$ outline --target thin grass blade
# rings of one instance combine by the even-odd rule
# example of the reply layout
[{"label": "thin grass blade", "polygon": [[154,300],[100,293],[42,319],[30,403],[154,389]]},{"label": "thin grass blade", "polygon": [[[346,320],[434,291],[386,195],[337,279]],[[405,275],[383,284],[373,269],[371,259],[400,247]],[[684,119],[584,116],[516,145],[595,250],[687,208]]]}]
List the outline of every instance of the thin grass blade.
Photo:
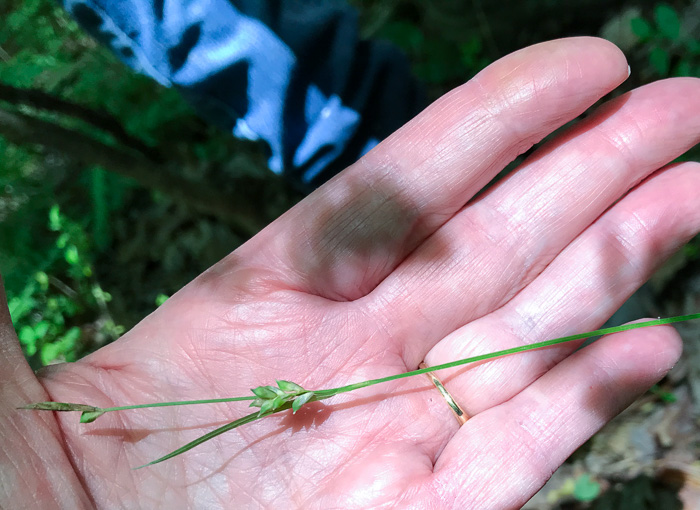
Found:
[{"label": "thin grass blade", "polygon": [[240,426],[254,421],[258,419],[258,413],[256,412],[245,416],[210,432],[171,452],[166,455],[148,463],[132,469],[138,469],[160,463],[192,449],[197,446],[224,433],[234,429]]}]

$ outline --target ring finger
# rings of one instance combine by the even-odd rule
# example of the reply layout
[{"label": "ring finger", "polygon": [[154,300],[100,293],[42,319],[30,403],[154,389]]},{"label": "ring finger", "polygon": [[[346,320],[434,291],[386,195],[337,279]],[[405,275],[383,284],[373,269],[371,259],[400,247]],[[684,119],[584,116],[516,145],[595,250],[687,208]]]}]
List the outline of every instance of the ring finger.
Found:
[{"label": "ring finger", "polygon": [[[664,259],[700,230],[700,211],[695,200],[700,190],[700,169],[697,163],[686,163],[660,172],[641,185],[608,211],[559,255],[538,277],[502,308],[457,330],[434,347],[425,358],[429,366],[483,353],[532,343],[596,328],[606,320],[653,272]],[[509,400],[572,352],[579,345],[574,343],[543,350],[523,353],[476,366],[443,371],[440,376],[445,386],[468,415],[474,415]]]}]

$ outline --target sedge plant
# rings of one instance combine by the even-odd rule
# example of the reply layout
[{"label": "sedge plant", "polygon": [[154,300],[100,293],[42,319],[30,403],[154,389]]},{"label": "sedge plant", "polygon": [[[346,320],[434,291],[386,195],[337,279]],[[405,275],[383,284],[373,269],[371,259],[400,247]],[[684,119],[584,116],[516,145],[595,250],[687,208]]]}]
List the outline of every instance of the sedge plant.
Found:
[{"label": "sedge plant", "polygon": [[310,402],[326,400],[340,394],[395,380],[443,370],[481,361],[485,361],[522,352],[534,350],[568,342],[635,329],[662,325],[700,319],[700,313],[692,314],[632,323],[553,339],[470,357],[434,366],[375,379],[367,380],[335,388],[314,390],[306,389],[291,381],[277,380],[275,385],[259,386],[251,389],[253,395],[236,397],[130,405],[103,408],[80,403],[46,402],[35,403],[20,407],[18,409],[49,411],[76,411],[81,413],[80,423],[91,423],[106,413],[110,412],[144,408],[221,403],[240,401],[250,401],[249,406],[258,410],[211,431],[173,451],[136,469],[160,463],[183,453],[217,436],[241,426],[290,409],[294,413]]}]

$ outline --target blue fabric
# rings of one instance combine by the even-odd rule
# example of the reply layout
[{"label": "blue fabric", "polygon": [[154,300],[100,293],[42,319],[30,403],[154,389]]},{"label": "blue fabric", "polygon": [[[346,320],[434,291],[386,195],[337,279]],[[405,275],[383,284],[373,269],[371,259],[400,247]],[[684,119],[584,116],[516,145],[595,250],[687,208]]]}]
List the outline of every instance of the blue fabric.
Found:
[{"label": "blue fabric", "polygon": [[356,13],[345,4],[336,0],[239,1],[219,0],[63,0],[62,4],[91,34],[108,46],[129,66],[152,77],[163,85],[178,87],[204,118],[241,138],[264,141],[270,149],[268,164],[271,170],[287,176],[302,188],[311,189],[376,145],[378,141],[412,117],[424,104],[420,88],[412,78],[405,57],[388,44],[358,41]]}]

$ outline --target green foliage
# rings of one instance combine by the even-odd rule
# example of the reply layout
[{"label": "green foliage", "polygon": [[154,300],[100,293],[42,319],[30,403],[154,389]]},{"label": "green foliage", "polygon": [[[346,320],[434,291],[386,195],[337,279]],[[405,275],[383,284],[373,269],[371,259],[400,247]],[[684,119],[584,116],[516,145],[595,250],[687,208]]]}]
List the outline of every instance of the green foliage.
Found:
[{"label": "green foliage", "polygon": [[109,112],[121,121],[127,132],[151,144],[155,144],[172,136],[172,129],[164,130],[165,126],[193,118],[192,111],[175,90],[160,87],[147,77],[132,73],[108,51],[86,34],[64,10],[50,0],[35,0],[31,2],[9,0],[0,10],[4,21],[0,26],[0,46],[6,55],[0,68],[0,81],[17,87],[39,89],[67,100],[89,105],[96,110]]},{"label": "green foliage", "polygon": [[[9,301],[13,302],[15,324],[24,348],[34,366],[62,359],[69,360],[118,336],[123,329],[119,324],[131,325],[151,310],[159,290],[171,293],[241,242],[214,219],[198,219],[166,197],[154,204],[153,193],[104,168],[80,165],[68,157],[38,147],[13,145],[0,137],[0,265]],[[0,4],[0,83],[17,88],[41,91],[49,97],[85,106],[98,113],[106,113],[133,139],[178,158],[175,169],[199,173],[208,165],[224,165],[233,158],[230,137],[202,125],[176,90],[163,88],[149,78],[135,74],[89,36],[52,0],[10,0]],[[123,144],[104,128],[64,114],[0,99],[0,109],[27,114],[63,125],[114,147]]]},{"label": "green foliage", "polygon": [[471,77],[488,64],[489,60],[483,55],[482,41],[478,36],[471,34],[465,34],[461,40],[457,41],[445,39],[438,33],[426,37],[420,27],[414,23],[404,20],[395,20],[384,25],[379,32],[378,36],[389,40],[404,50],[414,64],[414,70],[417,76],[429,84],[446,84],[465,81]]},{"label": "green foliage", "polygon": [[683,505],[677,494],[672,488],[665,486],[650,478],[642,475],[607,491],[592,503],[590,509],[595,510],[655,510],[659,509],[670,510],[681,510]]},{"label": "green foliage", "polygon": [[643,76],[647,80],[677,76],[700,76],[700,42],[694,34],[683,34],[680,16],[674,8],[667,4],[662,3],[653,8],[652,19],[638,17],[631,20],[631,29],[641,44],[642,51],[648,63],[650,72],[648,76]]},{"label": "green foliage", "polygon": [[124,329],[114,324],[107,311],[107,304],[112,298],[94,281],[89,240],[84,228],[61,213],[57,205],[50,208],[48,226],[55,236],[54,247],[47,251],[40,265],[49,271],[37,270],[19,292],[8,292],[10,313],[26,356],[37,364],[45,365],[57,361],[73,361],[96,342],[95,338],[88,339],[82,334],[89,316],[93,318],[92,328],[94,336],[103,340],[116,338]]},{"label": "green foliage", "polygon": [[[24,310],[31,302],[34,314],[48,317],[52,326],[46,334],[40,323],[23,325],[30,327],[39,326],[38,333],[31,335],[25,326],[22,335],[29,353],[41,352],[42,338],[57,341],[62,338],[63,352],[67,352],[77,345],[74,331],[69,334],[70,326],[60,317],[78,314],[71,292],[86,295],[93,291],[82,287],[96,285],[94,275],[94,258],[108,245],[110,233],[108,216],[121,206],[123,196],[133,185],[125,180],[99,169],[91,169],[74,178],[70,169],[54,167],[55,175],[48,174],[41,154],[35,154],[24,148],[7,144],[0,138],[0,151],[4,156],[0,178],[0,265],[3,273],[8,299]],[[75,195],[91,196],[92,200],[75,201],[70,198]],[[56,200],[73,203],[65,206],[66,214],[55,204]],[[95,307],[91,318],[99,316],[102,312]],[[56,293],[60,282],[66,282],[62,292]],[[80,222],[70,220],[68,216],[81,218]],[[39,306],[49,306],[45,311],[37,311]],[[67,328],[61,331],[56,329],[62,324]],[[51,358],[50,354],[40,354],[46,359]],[[95,297],[86,302],[96,303]],[[66,189],[66,182],[70,180],[70,187]]]},{"label": "green foliage", "polygon": [[[631,27],[632,31],[639,41],[638,49],[641,59],[645,64],[640,71],[640,76],[644,82],[665,78],[686,76],[693,77],[700,77],[700,33],[684,33],[680,14],[671,6],[664,3],[656,4],[649,18],[639,17],[631,19]],[[696,259],[700,250],[700,237],[697,237],[684,247],[684,253],[689,261]],[[677,161],[697,160],[700,155],[700,149],[696,147],[681,157]]]}]

